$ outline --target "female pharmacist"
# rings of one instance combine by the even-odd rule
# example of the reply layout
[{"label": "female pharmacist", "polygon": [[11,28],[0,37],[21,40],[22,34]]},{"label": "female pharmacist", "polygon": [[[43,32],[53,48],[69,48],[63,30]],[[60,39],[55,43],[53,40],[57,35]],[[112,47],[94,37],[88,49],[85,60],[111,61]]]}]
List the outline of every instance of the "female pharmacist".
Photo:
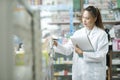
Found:
[{"label": "female pharmacist", "polygon": [[74,51],[73,58],[72,75],[72,80],[106,80],[106,55],[108,51],[108,38],[103,26],[101,16],[99,9],[94,7],[95,6],[89,6],[83,10],[82,17],[82,22],[84,27],[79,30],[76,31],[73,35],[74,37],[79,35],[80,36],[84,35],[82,34],[87,34],[89,38],[94,49],[95,50],[91,52],[87,51],[84,51],[76,46],[78,45],[74,46],[72,43],[72,41],[69,41],[64,45],[59,44],[57,41],[54,41],[55,51],[60,53],[63,54],[68,55]]}]

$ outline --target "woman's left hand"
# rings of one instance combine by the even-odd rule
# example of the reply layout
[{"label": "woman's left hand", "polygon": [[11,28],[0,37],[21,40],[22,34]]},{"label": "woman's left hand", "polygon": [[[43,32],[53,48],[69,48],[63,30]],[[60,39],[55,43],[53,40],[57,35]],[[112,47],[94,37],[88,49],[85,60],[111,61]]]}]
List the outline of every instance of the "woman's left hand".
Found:
[{"label": "woman's left hand", "polygon": [[83,53],[83,52],[78,46],[77,44],[75,47],[75,52],[82,55]]}]

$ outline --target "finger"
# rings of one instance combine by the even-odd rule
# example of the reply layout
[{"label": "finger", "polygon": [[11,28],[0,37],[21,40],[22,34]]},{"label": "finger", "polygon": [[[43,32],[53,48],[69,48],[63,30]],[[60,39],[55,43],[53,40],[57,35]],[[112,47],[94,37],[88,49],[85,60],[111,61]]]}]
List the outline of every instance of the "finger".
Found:
[{"label": "finger", "polygon": [[76,45],[77,48],[80,48],[78,47],[80,46]]}]

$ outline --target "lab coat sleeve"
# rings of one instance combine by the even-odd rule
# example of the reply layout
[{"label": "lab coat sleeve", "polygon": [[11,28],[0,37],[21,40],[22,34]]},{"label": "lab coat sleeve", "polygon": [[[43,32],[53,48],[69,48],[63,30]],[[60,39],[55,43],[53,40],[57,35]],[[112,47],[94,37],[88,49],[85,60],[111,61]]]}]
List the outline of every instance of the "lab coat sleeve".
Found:
[{"label": "lab coat sleeve", "polygon": [[71,40],[70,40],[64,45],[58,43],[57,47],[54,47],[55,52],[58,53],[65,55],[70,55],[73,51],[73,46]]},{"label": "lab coat sleeve", "polygon": [[98,41],[98,46],[96,51],[94,52],[83,52],[83,59],[88,62],[100,62],[104,60],[108,51],[108,38],[106,33],[105,35],[101,36]]}]

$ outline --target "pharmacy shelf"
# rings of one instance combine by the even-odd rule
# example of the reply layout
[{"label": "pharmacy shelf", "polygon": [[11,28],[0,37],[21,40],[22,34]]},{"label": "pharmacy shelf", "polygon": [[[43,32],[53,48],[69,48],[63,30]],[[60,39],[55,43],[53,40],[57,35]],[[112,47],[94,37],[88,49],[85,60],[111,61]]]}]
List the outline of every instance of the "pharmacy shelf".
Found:
[{"label": "pharmacy shelf", "polygon": [[[51,22],[47,24],[54,25],[69,25],[70,23],[71,22],[66,22],[62,21],[64,22]],[[81,21],[73,21],[73,24],[76,25],[78,24],[79,26],[80,22]]]},{"label": "pharmacy shelf", "polygon": [[66,75],[64,71],[60,71],[62,72],[56,72],[55,71],[54,76],[72,76],[72,73],[68,72]]},{"label": "pharmacy shelf", "polygon": [[68,65],[72,65],[72,61],[60,61],[62,62],[58,61],[54,61],[54,63],[52,64],[57,65],[66,65],[64,64]]},{"label": "pharmacy shelf", "polygon": [[[105,20],[107,21],[103,21],[103,24],[114,24],[112,25],[120,24],[120,20],[116,21],[115,20],[109,21]],[[47,24],[54,25],[63,25],[61,24],[66,25],[70,24],[70,22],[66,22],[62,21],[64,22],[50,22]],[[73,24],[77,25],[75,24],[80,24],[82,22],[78,21],[73,21]]]},{"label": "pharmacy shelf", "polygon": [[105,20],[107,21],[103,21],[103,24],[112,24],[113,25],[120,24],[120,20],[117,21],[113,20],[109,21]]},{"label": "pharmacy shelf", "polygon": [[120,59],[112,59],[112,65],[120,65]]}]

